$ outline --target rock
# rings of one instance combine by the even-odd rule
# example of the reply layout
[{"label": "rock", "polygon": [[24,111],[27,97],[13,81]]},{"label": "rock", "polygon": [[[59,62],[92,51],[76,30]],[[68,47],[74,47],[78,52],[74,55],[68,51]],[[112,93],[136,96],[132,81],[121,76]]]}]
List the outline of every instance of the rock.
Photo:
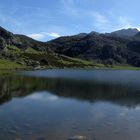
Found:
[{"label": "rock", "polygon": [[37,138],[37,140],[47,140],[43,137],[39,137],[41,138]]},{"label": "rock", "polygon": [[38,67],[34,67],[34,70],[37,70],[44,69],[40,66],[36,66]]},{"label": "rock", "polygon": [[17,138],[14,140],[23,140],[21,138]]},{"label": "rock", "polygon": [[36,65],[40,65],[40,62],[39,61],[35,61]]},{"label": "rock", "polygon": [[24,61],[20,60],[21,61],[17,61],[17,63],[22,65],[26,65],[26,63]]},{"label": "rock", "polygon": [[68,139],[69,140],[87,140],[89,139],[85,136],[74,136]]}]

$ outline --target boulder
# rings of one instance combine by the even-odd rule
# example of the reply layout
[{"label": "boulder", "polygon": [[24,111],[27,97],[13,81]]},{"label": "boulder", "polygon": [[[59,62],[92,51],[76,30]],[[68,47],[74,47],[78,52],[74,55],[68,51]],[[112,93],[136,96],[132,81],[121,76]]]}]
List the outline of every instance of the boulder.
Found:
[{"label": "boulder", "polygon": [[87,140],[89,139],[85,136],[74,136],[72,137],[71,137],[67,140]]}]

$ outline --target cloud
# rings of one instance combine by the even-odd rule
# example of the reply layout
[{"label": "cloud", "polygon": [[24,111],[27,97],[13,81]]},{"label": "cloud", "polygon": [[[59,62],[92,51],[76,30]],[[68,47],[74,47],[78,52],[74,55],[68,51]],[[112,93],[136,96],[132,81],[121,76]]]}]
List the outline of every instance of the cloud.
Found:
[{"label": "cloud", "polygon": [[97,12],[96,11],[93,15],[95,22],[100,25],[104,25],[110,22],[108,21],[110,20],[106,19],[108,18],[103,15]]},{"label": "cloud", "polygon": [[[78,3],[81,1],[75,0],[60,0],[61,2],[62,7],[64,12],[64,14],[66,14],[71,17],[77,19],[77,21],[84,21],[83,25],[87,21],[86,25],[87,24],[91,26],[89,27],[99,32],[110,32],[117,29],[126,28],[130,28],[135,27],[131,19],[128,17],[122,15],[118,15],[113,12],[112,10],[108,10],[105,12],[104,13],[97,10],[98,11],[91,9],[83,8],[79,8]],[[86,0],[84,2],[86,5]]]},{"label": "cloud", "polygon": [[44,39],[46,36],[43,34],[38,34],[36,33],[32,34],[26,35],[34,39],[39,40]]},{"label": "cloud", "polygon": [[47,33],[48,36],[56,38],[61,36],[57,33],[51,32],[52,33]]},{"label": "cloud", "polygon": [[7,16],[3,14],[3,16],[0,12],[0,23],[3,24],[7,24],[8,23],[15,26],[21,26],[22,24],[22,23],[15,19],[9,16]]},{"label": "cloud", "polygon": [[[97,11],[91,9],[83,8],[79,8],[78,3],[79,5],[80,1],[72,0],[61,0],[61,4],[63,9],[64,12],[65,10],[64,14],[66,14],[74,19],[74,18],[78,21],[82,21],[86,22],[86,20],[88,24],[94,29],[94,28],[98,30],[96,31],[103,31],[107,29],[110,22],[108,18],[103,14]],[[87,2],[88,1],[84,0],[85,5]]]},{"label": "cloud", "polygon": [[110,22],[108,18],[102,14],[98,12],[93,12],[95,11],[91,12],[91,14],[90,15],[93,20],[93,26],[95,26],[95,28],[99,29],[97,30],[102,30],[102,31],[107,29],[109,24],[110,24]]},{"label": "cloud", "polygon": [[49,37],[53,38],[57,38],[61,36],[57,33],[53,32],[46,33],[44,32],[40,33],[35,33],[27,35],[28,36],[34,39],[38,40],[42,40],[46,38],[51,38]]},{"label": "cloud", "polygon": [[78,16],[79,14],[78,10],[75,4],[75,1],[73,0],[61,0],[60,2],[62,6],[63,11],[65,11],[64,14],[66,14],[74,16]]},{"label": "cloud", "polygon": [[127,28],[131,27],[130,19],[129,19],[126,17],[120,16],[118,19],[118,21],[121,27],[122,26],[123,28]]},{"label": "cloud", "polygon": [[93,18],[93,26],[96,27],[97,32],[98,30],[102,32],[111,32],[116,30],[131,28],[138,28],[136,29],[140,30],[140,26],[135,25],[133,19],[134,21],[134,19],[127,16],[118,15],[118,16],[112,12],[110,13],[112,14],[108,14],[105,16],[106,15],[98,12],[94,12],[94,10],[91,14],[91,15]]},{"label": "cloud", "polygon": [[[133,23],[133,19],[125,16],[118,16],[120,17],[116,18],[116,20],[117,18],[116,23],[113,29],[116,30],[124,29],[131,28],[138,28],[136,29],[140,30],[140,26],[138,26]],[[115,17],[114,18],[115,20]]]}]

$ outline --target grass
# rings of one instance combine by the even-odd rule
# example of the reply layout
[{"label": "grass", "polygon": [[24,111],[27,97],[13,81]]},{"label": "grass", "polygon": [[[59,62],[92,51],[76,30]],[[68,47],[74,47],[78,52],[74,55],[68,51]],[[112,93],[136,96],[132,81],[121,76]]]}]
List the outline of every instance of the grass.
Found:
[{"label": "grass", "polygon": [[43,59],[47,61],[49,63],[45,66],[50,67],[56,67],[60,68],[69,67],[67,68],[71,67],[69,68],[74,67],[82,67],[80,68],[87,67],[94,67],[95,65],[96,64],[92,61],[88,61],[76,58],[66,57],[68,56],[59,55],[51,53],[43,53],[39,52],[41,53],[24,53],[22,54],[30,59],[32,59],[38,61],[42,61]]},{"label": "grass", "polygon": [[64,64],[74,64],[72,65],[77,64],[79,64],[89,66],[93,66],[96,64],[92,61],[88,61],[76,58],[72,58],[67,56],[63,56],[62,54],[61,59]]},{"label": "grass", "polygon": [[122,65],[118,66],[113,66],[110,68],[114,69],[118,70],[116,69],[121,70],[140,70],[140,68],[139,67],[135,67],[127,65],[125,66]]},{"label": "grass", "polygon": [[15,46],[13,46],[7,45],[7,49],[10,51],[19,52],[21,52],[21,50]]},{"label": "grass", "polygon": [[40,53],[38,51],[30,47],[29,47],[24,51],[27,53],[33,53],[35,54]]},{"label": "grass", "polygon": [[15,62],[9,60],[1,59],[0,60],[0,69],[2,70],[7,69],[11,70],[9,69],[21,69],[25,68],[25,66],[18,64]]}]

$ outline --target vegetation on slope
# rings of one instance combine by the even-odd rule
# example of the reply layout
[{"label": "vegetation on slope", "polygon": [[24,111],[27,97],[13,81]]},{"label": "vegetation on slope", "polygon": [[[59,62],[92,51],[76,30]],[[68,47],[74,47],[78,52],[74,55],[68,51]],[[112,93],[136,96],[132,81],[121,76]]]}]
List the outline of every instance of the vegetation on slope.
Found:
[{"label": "vegetation on slope", "polygon": [[[133,29],[118,31],[116,37],[116,33],[106,34],[101,34],[94,32],[89,33],[91,34],[81,34],[73,36],[60,37],[60,38],[47,42],[43,42],[37,41],[33,39],[23,35],[17,35],[10,32],[0,27],[0,61],[1,61],[0,65],[0,69],[16,69],[23,68],[28,69],[36,68],[34,69],[49,68],[56,67],[60,68],[69,67],[69,68],[73,67],[77,67],[88,68],[88,67],[97,68],[112,67],[110,68],[118,67],[116,68],[129,67],[140,67],[140,48],[139,50],[140,42],[140,36],[138,31]],[[123,36],[119,36],[123,33]],[[129,37],[128,35],[129,32]]]},{"label": "vegetation on slope", "polygon": [[102,68],[121,69],[140,69],[129,65],[120,65],[102,64],[96,63],[94,60],[90,61],[77,58],[70,57],[51,52],[46,52],[38,51],[30,47],[24,50],[22,50],[14,46],[7,45],[4,51],[0,52],[0,69],[36,69],[55,68],[74,68],[78,67],[79,68]]},{"label": "vegetation on slope", "polygon": [[51,52],[46,52],[38,51],[32,48],[28,47],[27,49],[23,50],[20,49],[15,46],[13,46],[7,45],[4,50],[0,54],[0,69],[31,69],[36,68],[34,69],[48,68],[52,68],[56,67],[60,68],[69,67],[94,67],[96,66],[94,62],[92,61],[88,61],[75,58],[68,57],[63,55],[61,55]]}]

